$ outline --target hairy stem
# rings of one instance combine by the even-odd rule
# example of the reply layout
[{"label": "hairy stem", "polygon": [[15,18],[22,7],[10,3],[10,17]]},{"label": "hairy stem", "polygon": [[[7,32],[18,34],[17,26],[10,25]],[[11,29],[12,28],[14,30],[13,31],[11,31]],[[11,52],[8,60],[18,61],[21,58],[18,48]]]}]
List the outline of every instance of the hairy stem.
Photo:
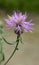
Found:
[{"label": "hairy stem", "polygon": [[6,65],[15,53],[18,48],[19,40],[20,35],[18,35],[17,38],[16,43],[17,43],[15,48],[13,52],[9,58],[5,63],[4,65]]}]

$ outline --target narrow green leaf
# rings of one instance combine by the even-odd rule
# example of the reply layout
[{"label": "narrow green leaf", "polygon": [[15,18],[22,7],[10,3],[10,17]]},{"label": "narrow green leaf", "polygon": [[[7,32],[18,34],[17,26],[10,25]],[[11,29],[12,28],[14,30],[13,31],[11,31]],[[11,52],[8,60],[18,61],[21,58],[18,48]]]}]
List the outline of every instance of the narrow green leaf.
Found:
[{"label": "narrow green leaf", "polygon": [[24,44],[21,36],[20,35],[20,39],[19,39],[22,44]]},{"label": "narrow green leaf", "polygon": [[4,53],[1,53],[0,51],[0,64],[3,60],[4,62],[5,56],[4,58]]}]

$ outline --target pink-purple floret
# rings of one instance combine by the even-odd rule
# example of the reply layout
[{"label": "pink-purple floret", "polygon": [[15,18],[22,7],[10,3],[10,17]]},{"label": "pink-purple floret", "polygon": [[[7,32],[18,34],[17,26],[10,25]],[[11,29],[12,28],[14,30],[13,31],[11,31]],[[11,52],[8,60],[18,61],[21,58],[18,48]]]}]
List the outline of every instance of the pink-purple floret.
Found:
[{"label": "pink-purple floret", "polygon": [[32,32],[34,23],[32,23],[32,20],[31,20],[27,22],[26,23],[27,15],[25,14],[15,12],[11,17],[8,18],[10,19],[4,19],[4,20],[8,26],[9,30],[10,28],[14,28],[14,31],[18,34],[19,33],[20,35],[23,31],[27,32],[29,32],[27,31]]}]

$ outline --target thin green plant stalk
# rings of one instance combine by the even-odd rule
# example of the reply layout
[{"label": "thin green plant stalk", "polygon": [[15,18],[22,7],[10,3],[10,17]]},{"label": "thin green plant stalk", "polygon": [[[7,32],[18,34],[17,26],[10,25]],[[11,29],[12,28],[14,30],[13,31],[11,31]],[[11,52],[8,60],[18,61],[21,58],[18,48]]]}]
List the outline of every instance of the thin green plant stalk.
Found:
[{"label": "thin green plant stalk", "polygon": [[16,51],[17,49],[18,51],[18,47],[20,35],[17,35],[17,38],[16,43],[17,43],[15,48],[13,52],[9,58],[5,63],[4,65],[6,65],[15,53]]}]

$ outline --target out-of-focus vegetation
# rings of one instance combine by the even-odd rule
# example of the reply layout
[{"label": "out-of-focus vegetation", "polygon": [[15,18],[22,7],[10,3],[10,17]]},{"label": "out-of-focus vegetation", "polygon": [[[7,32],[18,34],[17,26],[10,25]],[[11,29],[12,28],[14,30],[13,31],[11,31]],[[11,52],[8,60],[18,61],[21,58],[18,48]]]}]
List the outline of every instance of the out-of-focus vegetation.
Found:
[{"label": "out-of-focus vegetation", "polygon": [[25,11],[32,12],[39,12],[39,0],[0,0],[0,8],[10,11],[15,10]]},{"label": "out-of-focus vegetation", "polygon": [[2,42],[3,44],[3,40],[1,35],[2,35],[4,31],[3,30],[3,24],[0,20],[0,63],[5,60],[4,59],[3,47]]}]

